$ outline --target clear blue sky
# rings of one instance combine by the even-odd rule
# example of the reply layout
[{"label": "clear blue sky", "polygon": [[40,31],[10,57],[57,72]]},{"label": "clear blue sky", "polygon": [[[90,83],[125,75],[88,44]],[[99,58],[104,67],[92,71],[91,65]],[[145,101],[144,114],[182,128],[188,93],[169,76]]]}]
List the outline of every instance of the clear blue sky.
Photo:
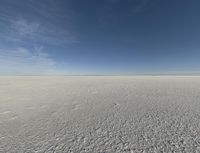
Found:
[{"label": "clear blue sky", "polygon": [[124,74],[179,73],[200,73],[200,0],[0,0],[0,74],[92,74]]}]

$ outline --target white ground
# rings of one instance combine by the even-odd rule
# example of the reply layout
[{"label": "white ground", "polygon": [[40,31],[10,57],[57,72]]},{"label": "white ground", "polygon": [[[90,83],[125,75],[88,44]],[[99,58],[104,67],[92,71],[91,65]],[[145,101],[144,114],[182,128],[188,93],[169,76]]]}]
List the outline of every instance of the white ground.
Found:
[{"label": "white ground", "polygon": [[89,77],[0,77],[0,152],[5,153],[37,153],[66,153],[70,152],[77,153],[120,153],[125,152],[129,153],[140,152],[183,152],[187,153],[192,152],[200,152],[200,77],[180,77],[170,76],[152,77],[148,76],[122,77]]}]

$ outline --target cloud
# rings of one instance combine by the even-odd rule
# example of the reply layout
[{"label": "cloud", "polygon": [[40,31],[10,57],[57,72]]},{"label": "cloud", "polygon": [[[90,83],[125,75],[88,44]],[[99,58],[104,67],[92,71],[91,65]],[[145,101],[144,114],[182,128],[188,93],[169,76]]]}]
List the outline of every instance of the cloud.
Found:
[{"label": "cloud", "polygon": [[110,3],[116,3],[121,0],[106,0]]},{"label": "cloud", "polygon": [[[66,8],[62,7],[61,2],[52,0],[45,0],[41,1],[37,0],[22,0],[19,2],[10,0],[6,0],[9,2],[2,2],[0,8],[0,17],[1,29],[4,29],[5,33],[1,30],[2,35],[0,35],[0,41],[8,41],[17,43],[29,43],[30,40],[39,43],[43,45],[60,46],[60,45],[64,46],[68,44],[79,43],[78,35],[75,26],[73,18],[73,12]],[[19,9],[24,8],[26,9]]]},{"label": "cloud", "polygon": [[125,3],[129,4],[129,7],[131,7],[126,9],[128,9],[132,8],[132,13],[136,12],[140,12],[145,10],[145,8],[150,4],[148,3],[152,2],[156,0],[125,0],[127,1],[119,0],[107,0],[109,7],[113,7],[114,5],[119,4]]},{"label": "cloud", "polygon": [[[112,23],[118,24],[118,22],[120,22],[127,17],[134,15],[138,15],[137,14],[145,11],[149,9],[157,0],[125,0],[127,1],[121,0],[107,0],[105,4],[98,10],[98,21],[99,21],[101,25]],[[122,9],[119,9],[120,8]]]},{"label": "cloud", "polygon": [[44,52],[42,47],[35,48],[32,51],[26,48],[20,47],[19,48],[11,49],[0,49],[0,71],[1,73],[12,74],[44,74],[49,73],[54,71],[56,64],[56,62],[51,58],[49,56],[46,52]]},{"label": "cloud", "polygon": [[133,4],[132,12],[134,13],[141,12],[145,10],[146,10],[147,7],[150,1],[151,0],[139,0],[135,2],[137,2],[134,6]]},{"label": "cloud", "polygon": [[18,19],[17,21],[13,22],[13,25],[12,25],[14,29],[15,30],[21,35],[23,36],[28,35],[30,36],[36,34],[38,32],[40,24],[36,22],[29,22],[29,23],[24,19]]},{"label": "cloud", "polygon": [[19,18],[13,21],[12,21],[9,27],[10,27],[9,33],[8,34],[3,36],[7,41],[16,42],[30,43],[31,42],[49,45],[55,45],[57,46],[65,44],[78,43],[79,41],[76,36],[71,33],[73,32],[69,32],[67,29],[59,27],[58,25],[55,25],[51,23],[47,23],[36,21],[28,21],[28,19],[23,18]]},{"label": "cloud", "polygon": [[[73,11],[69,8],[63,6],[66,2],[51,0],[24,0],[16,1],[10,0],[6,0],[1,2],[0,9],[0,48],[0,73],[9,74],[33,74],[54,73],[56,70],[59,74],[58,69],[60,61],[56,58],[52,58],[49,50],[55,53],[59,51],[59,47],[62,49],[68,47],[68,45],[79,43],[78,34],[75,24],[74,20],[75,16]],[[36,46],[43,46],[41,47],[34,47]]]}]

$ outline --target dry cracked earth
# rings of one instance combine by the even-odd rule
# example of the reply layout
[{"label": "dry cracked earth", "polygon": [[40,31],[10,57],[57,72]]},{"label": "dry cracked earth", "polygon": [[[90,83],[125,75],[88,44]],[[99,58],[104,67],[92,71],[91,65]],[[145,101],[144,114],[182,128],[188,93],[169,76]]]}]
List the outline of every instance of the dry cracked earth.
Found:
[{"label": "dry cracked earth", "polygon": [[0,152],[3,153],[152,153],[170,152],[191,153],[200,153],[200,77],[194,76],[134,76],[130,77],[122,76],[70,76],[65,76],[61,77],[57,76],[27,76],[3,77],[0,77]]}]

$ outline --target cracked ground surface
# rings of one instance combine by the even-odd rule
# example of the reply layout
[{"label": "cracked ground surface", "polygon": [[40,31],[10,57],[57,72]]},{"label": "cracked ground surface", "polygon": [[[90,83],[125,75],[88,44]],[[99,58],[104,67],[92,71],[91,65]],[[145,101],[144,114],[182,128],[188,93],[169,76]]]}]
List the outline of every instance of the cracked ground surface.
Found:
[{"label": "cracked ground surface", "polygon": [[0,77],[0,152],[3,153],[107,153],[168,152],[196,153],[200,152],[200,77],[168,76],[147,76],[121,77],[91,76],[61,77],[29,76],[25,77]]}]

